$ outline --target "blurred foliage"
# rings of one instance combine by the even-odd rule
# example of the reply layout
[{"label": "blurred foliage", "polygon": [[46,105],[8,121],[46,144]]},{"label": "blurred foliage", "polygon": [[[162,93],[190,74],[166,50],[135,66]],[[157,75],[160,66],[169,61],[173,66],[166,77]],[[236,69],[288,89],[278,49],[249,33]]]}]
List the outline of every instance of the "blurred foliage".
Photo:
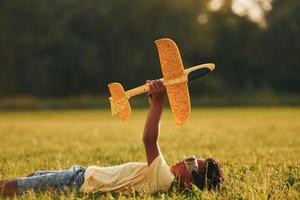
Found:
[{"label": "blurred foliage", "polygon": [[[229,0],[217,11],[210,11],[207,7],[208,0],[199,1],[191,0],[153,0],[149,1],[127,0],[50,0],[46,1],[30,0],[22,1],[16,0],[0,1],[0,96],[29,95],[44,97],[59,97],[86,94],[107,93],[106,83],[120,81],[126,89],[142,84],[147,79],[152,79],[161,77],[160,67],[156,48],[153,41],[159,38],[168,37],[176,41],[180,49],[186,67],[207,62],[215,62],[217,67],[213,73],[196,83],[191,83],[191,89],[195,95],[204,92],[213,95],[224,95],[231,94],[237,91],[249,93],[256,91],[270,91],[281,94],[299,94],[300,76],[299,58],[300,46],[300,2],[296,0],[283,1],[273,0],[272,4],[273,8],[266,16],[268,26],[264,29],[246,18],[235,15],[231,9],[231,1]],[[208,22],[204,24],[199,23],[199,14],[206,15]]]}]

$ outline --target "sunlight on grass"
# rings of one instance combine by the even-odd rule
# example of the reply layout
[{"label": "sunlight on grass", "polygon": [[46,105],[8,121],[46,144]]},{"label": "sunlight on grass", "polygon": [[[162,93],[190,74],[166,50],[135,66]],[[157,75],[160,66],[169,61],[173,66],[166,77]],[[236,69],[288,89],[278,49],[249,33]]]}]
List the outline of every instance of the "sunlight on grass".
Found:
[{"label": "sunlight on grass", "polygon": [[[208,109],[193,109],[190,118],[183,128],[177,129],[173,127],[171,113],[166,110],[163,116],[159,143],[168,163],[172,164],[182,159],[186,155],[196,154],[200,157],[212,156],[222,163],[226,179],[221,190],[217,192],[201,192],[194,188],[194,193],[188,195],[171,188],[168,192],[144,196],[132,196],[131,198],[155,199],[161,198],[184,199],[188,198],[203,199],[298,199],[300,192],[300,168],[299,163],[300,147],[300,108],[210,108]],[[142,133],[146,115],[146,110],[135,110],[130,119],[124,123],[119,121],[117,117],[111,117],[109,110],[91,111],[70,110],[64,111],[10,112],[0,112],[0,179],[6,179],[23,176],[31,173],[36,170],[47,170],[66,169],[75,164],[83,166],[95,165],[106,166],[119,164],[132,161],[146,161],[142,141]],[[28,199],[51,199],[55,198],[68,199],[80,198],[84,199],[105,198],[129,198],[112,194],[76,195],[71,192],[61,195],[46,192],[36,195],[29,193],[21,198]]]}]

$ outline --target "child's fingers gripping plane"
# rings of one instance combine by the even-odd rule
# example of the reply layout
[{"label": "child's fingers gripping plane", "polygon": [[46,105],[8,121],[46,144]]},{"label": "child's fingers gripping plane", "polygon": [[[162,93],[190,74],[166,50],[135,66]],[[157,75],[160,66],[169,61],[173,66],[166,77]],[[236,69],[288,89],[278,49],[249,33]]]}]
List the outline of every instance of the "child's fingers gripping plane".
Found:
[{"label": "child's fingers gripping plane", "polygon": [[23,194],[28,190],[40,191],[49,187],[61,191],[66,187],[73,188],[78,191],[86,193],[93,192],[100,192],[115,191],[125,193],[135,191],[143,193],[144,192],[150,193],[158,191],[166,191],[176,179],[182,188],[190,188],[193,183],[201,189],[211,189],[218,188],[223,179],[223,175],[218,163],[213,158],[201,159],[197,159],[193,156],[188,158],[173,165],[169,166],[165,160],[163,155],[159,147],[158,140],[160,121],[163,109],[165,90],[164,86],[160,80],[148,81],[149,85],[149,93],[148,93],[150,105],[144,129],[143,138],[146,154],[147,162],[131,162],[116,166],[110,166],[106,167],[100,166],[92,166],[84,167],[74,166],[66,170],[54,171],[35,172],[28,177],[24,177],[11,180],[4,180],[0,181],[0,191],[2,196],[10,196]]}]

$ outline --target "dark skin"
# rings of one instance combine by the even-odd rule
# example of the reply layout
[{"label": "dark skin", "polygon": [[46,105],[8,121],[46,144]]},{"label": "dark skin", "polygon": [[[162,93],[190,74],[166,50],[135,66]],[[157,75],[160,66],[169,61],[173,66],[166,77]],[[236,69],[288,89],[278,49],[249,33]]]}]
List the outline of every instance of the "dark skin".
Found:
[{"label": "dark skin", "polygon": [[[148,94],[149,98],[149,103],[150,105],[145,125],[143,137],[144,144],[146,152],[147,160],[149,166],[155,158],[159,155],[158,134],[159,134],[160,121],[163,109],[164,98],[165,94],[165,88],[163,84],[160,80],[153,80],[151,81],[146,81],[149,85],[149,90]],[[183,161],[181,161],[171,166],[171,171],[174,175],[179,181],[181,186],[189,188],[193,180],[191,175],[186,169],[185,165]],[[206,168],[206,164],[204,159],[198,159],[198,173],[204,172]]]},{"label": "dark skin", "polygon": [[[163,109],[164,99],[165,93],[165,89],[162,82],[159,80],[154,80],[152,81],[146,81],[149,85],[149,94],[148,92],[150,106],[145,125],[144,130],[143,136],[143,140],[146,152],[147,162],[149,166],[153,161],[159,154],[159,150],[158,139],[160,121]],[[170,167],[171,171],[174,175],[179,181],[181,186],[186,188],[190,188],[192,181],[192,175],[187,171],[183,161],[182,161],[175,164]],[[17,191],[17,184],[16,180],[8,181],[4,180],[0,182],[0,196],[4,197],[11,196],[15,195]],[[198,159],[198,172],[204,172],[206,167],[205,159]]]},{"label": "dark skin", "polygon": [[155,81],[147,81],[148,84],[149,82],[149,94],[148,92],[150,106],[147,117],[144,129],[143,138],[143,140],[146,152],[147,162],[149,166],[152,162],[159,154],[158,138],[159,128],[160,119],[162,114],[165,90],[163,85],[161,81],[153,80]]},{"label": "dark skin", "polygon": [[1,180],[0,183],[0,197],[7,197],[15,195],[17,192],[17,181],[15,180]]},{"label": "dark skin", "polygon": [[[0,197],[9,197],[13,196],[17,194],[17,181],[15,180],[0,180]],[[30,177],[34,175],[34,173],[30,174],[26,177]]]}]

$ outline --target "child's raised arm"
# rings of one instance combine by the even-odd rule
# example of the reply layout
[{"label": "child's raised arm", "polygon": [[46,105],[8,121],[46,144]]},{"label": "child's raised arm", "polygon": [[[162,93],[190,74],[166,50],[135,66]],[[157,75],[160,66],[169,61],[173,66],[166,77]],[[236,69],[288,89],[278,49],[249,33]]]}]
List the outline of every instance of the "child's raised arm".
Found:
[{"label": "child's raised arm", "polygon": [[159,123],[161,116],[163,108],[165,89],[161,81],[159,80],[154,80],[152,81],[147,81],[149,84],[149,94],[148,92],[150,106],[145,125],[143,136],[143,140],[146,152],[147,160],[149,166],[155,158],[159,155],[158,137],[159,131]]}]

